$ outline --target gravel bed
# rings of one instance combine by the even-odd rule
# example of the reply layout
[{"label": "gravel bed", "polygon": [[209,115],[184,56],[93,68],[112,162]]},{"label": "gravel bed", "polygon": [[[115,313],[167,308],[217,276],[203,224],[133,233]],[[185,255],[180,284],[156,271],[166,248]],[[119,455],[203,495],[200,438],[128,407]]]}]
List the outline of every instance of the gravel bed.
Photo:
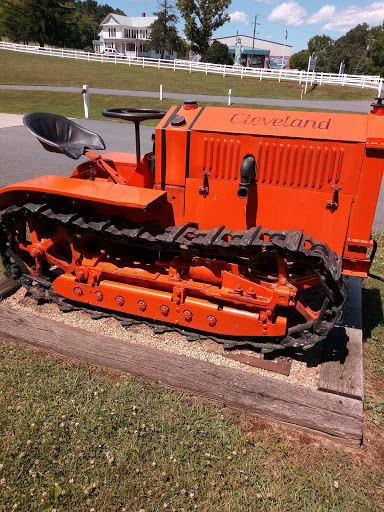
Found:
[{"label": "gravel bed", "polygon": [[[262,369],[251,367],[245,364],[226,358],[224,347],[209,339],[200,341],[188,342],[185,336],[175,332],[168,332],[160,335],[154,334],[153,329],[143,324],[136,325],[126,328],[122,327],[119,321],[112,318],[104,318],[97,320],[91,319],[88,313],[81,311],[63,313],[55,303],[47,303],[40,305],[33,298],[25,296],[26,290],[21,287],[16,293],[1,302],[1,305],[20,311],[30,312],[44,318],[48,318],[95,333],[120,339],[131,343],[142,344],[178,354],[206,361],[214,364],[233,368],[247,372],[266,376],[286,381],[290,383],[317,389],[320,372],[320,365],[313,361],[308,362],[293,359],[289,377]],[[242,349],[240,350],[230,350],[231,354],[243,354],[249,356],[262,357],[257,351]]]}]

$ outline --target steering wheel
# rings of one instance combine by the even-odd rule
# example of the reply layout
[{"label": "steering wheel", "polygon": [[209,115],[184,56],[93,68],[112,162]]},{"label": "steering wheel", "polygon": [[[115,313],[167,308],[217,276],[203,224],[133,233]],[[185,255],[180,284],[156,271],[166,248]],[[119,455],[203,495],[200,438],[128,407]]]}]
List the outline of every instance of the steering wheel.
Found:
[{"label": "steering wheel", "polygon": [[102,111],[102,115],[106,117],[115,118],[133,122],[135,125],[136,153],[136,160],[138,166],[141,160],[140,145],[140,122],[142,121],[156,119],[162,119],[166,115],[166,111],[157,109],[131,108],[116,108],[112,109],[106,109]]},{"label": "steering wheel", "polygon": [[165,115],[167,111],[156,109],[132,108],[116,108],[112,109],[106,109],[102,111],[102,115],[106,117],[115,118],[139,123],[142,121],[154,119],[162,119]]}]

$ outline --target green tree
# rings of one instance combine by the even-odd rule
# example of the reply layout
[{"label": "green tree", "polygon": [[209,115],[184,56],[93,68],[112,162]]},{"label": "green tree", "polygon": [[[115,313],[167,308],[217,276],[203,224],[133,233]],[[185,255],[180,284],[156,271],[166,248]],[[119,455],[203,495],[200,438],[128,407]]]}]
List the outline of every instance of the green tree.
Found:
[{"label": "green tree", "polygon": [[334,40],[328,36],[324,35],[317,35],[308,40],[308,50],[310,54],[315,53],[317,60],[316,67],[316,71],[325,72],[329,72],[331,65],[331,60],[334,47]]},{"label": "green tree", "polygon": [[0,35],[7,37],[13,42],[21,42],[25,44],[29,42],[28,28],[21,22],[22,18],[22,1],[18,0],[2,0],[0,8]]},{"label": "green tree", "polygon": [[177,49],[177,55],[179,59],[181,59],[188,60],[189,58],[190,46],[191,45],[187,43],[185,39],[181,38],[180,39]]},{"label": "green tree", "polygon": [[369,45],[364,70],[365,73],[373,74],[377,74],[384,78],[384,27],[382,26],[371,28],[369,39]]},{"label": "green tree", "polygon": [[77,7],[78,11],[85,15],[92,17],[96,22],[99,25],[108,14],[112,13],[126,16],[123,10],[119,9],[113,9],[110,5],[106,4],[99,4],[94,0],[75,0],[75,6]]},{"label": "green tree", "polygon": [[308,41],[308,50],[311,54],[314,53],[318,54],[322,52],[331,53],[334,47],[334,41],[331,37],[324,35],[317,35],[313,37]]},{"label": "green tree", "polygon": [[152,13],[158,18],[151,24],[151,38],[147,45],[148,49],[153,49],[160,53],[163,59],[166,51],[170,53],[177,50],[180,43],[180,38],[175,25],[178,19],[178,18],[174,12],[174,7],[169,0],[159,0],[158,3],[159,11]]},{"label": "green tree", "polygon": [[224,64],[231,65],[233,64],[233,58],[229,53],[228,46],[218,41],[214,41],[209,47],[206,53],[205,58],[205,62],[220,64]]},{"label": "green tree", "polygon": [[209,40],[211,39],[213,32],[230,19],[226,11],[232,0],[177,0],[176,4],[182,15],[185,21],[185,26],[184,30],[187,38],[191,43],[191,50],[196,53],[200,54],[204,61],[209,47]]},{"label": "green tree", "polygon": [[352,29],[335,41],[334,49],[331,58],[331,71],[335,72],[339,71],[340,62],[344,60],[345,66],[345,73],[354,73],[357,65],[362,56],[366,54],[368,44],[369,36],[368,24],[364,23],[358,25]]},{"label": "green tree", "polygon": [[293,69],[305,70],[305,72],[308,68],[308,66],[309,58],[311,54],[308,50],[303,50],[301,51],[293,54],[290,59],[290,68]]},{"label": "green tree", "polygon": [[0,34],[5,36],[14,42],[35,42],[42,46],[46,44],[76,48],[82,48],[92,45],[92,41],[100,30],[100,22],[111,12],[125,15],[123,11],[113,8],[107,4],[99,5],[95,0],[79,0],[66,2],[59,0],[1,0],[0,15]]},{"label": "green tree", "polygon": [[[57,45],[63,44],[65,38],[66,28],[70,22],[73,6],[68,4],[61,3],[60,0],[3,0],[0,25],[3,33],[13,41],[38,42],[41,47],[46,44]],[[15,28],[15,19],[19,27]]]},{"label": "green tree", "polygon": [[365,53],[359,60],[357,64],[355,69],[354,74],[360,75],[364,74],[367,60],[367,56]]}]

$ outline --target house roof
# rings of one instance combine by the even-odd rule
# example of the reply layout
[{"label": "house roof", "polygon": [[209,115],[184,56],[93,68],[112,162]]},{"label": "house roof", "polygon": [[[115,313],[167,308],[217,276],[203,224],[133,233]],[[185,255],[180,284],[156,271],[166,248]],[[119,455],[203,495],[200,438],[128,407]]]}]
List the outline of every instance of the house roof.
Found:
[{"label": "house roof", "polygon": [[102,20],[101,25],[108,25],[107,20],[110,20],[110,18],[113,18],[117,24],[127,27],[142,28],[148,28],[157,18],[152,16],[132,17],[125,16],[112,13],[110,13]]}]

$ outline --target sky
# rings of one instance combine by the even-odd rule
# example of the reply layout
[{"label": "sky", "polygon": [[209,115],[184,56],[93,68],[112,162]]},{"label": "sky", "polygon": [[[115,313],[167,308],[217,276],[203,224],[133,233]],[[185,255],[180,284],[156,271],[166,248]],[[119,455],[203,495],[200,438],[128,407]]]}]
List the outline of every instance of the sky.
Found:
[{"label": "sky", "polygon": [[[278,0],[232,0],[228,10],[232,21],[226,23],[214,33],[212,37],[221,37],[239,34],[252,36],[254,28],[254,16],[257,15],[257,38],[283,43],[287,34],[286,44],[293,46],[293,53],[306,48],[308,40],[315,35],[326,34],[335,40],[360,23],[366,22],[371,26],[376,26],[383,23],[384,15],[384,1],[376,2],[361,0],[354,3],[349,0],[342,0],[328,3],[317,0],[287,0],[283,2]],[[113,7],[122,9],[129,16],[141,16],[144,11],[150,17],[158,8],[157,0],[108,0],[105,2]],[[183,21],[181,17],[178,24],[179,32],[183,34]]]}]

